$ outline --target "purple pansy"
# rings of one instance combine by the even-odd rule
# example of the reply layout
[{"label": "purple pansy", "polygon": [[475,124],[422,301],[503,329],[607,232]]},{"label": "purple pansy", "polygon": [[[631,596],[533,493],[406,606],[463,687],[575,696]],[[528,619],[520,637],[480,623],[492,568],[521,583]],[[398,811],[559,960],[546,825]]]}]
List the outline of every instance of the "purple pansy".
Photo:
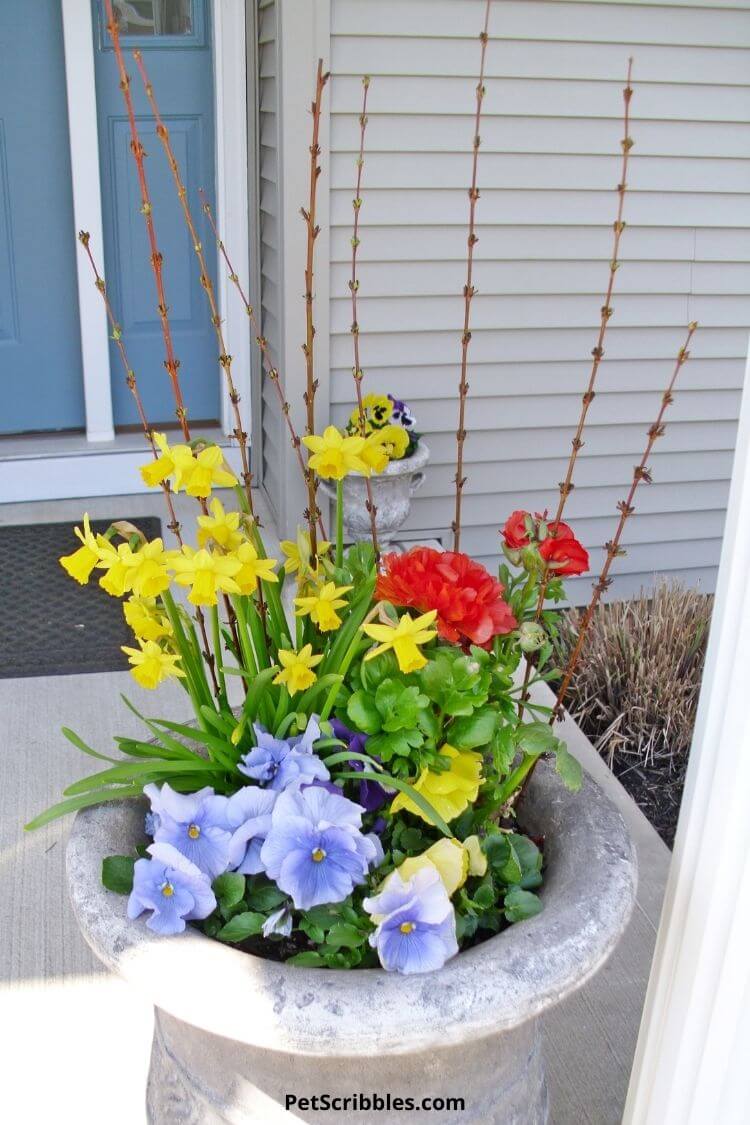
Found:
[{"label": "purple pansy", "polygon": [[[388,799],[388,792],[377,782],[362,780],[359,787],[359,802],[367,812],[373,812],[380,808]],[[335,717],[330,720],[335,737],[345,743],[350,751],[361,754],[366,752],[367,735],[352,730]],[[366,765],[357,759],[352,759],[348,764],[354,770],[359,772],[364,771]]]},{"label": "purple pansy", "polygon": [[330,775],[325,765],[313,752],[313,744],[322,736],[316,716],[311,716],[304,733],[287,739],[280,739],[273,736],[261,724],[254,724],[257,747],[245,754],[238,765],[239,770],[262,786],[279,792],[298,781],[327,781]]},{"label": "purple pansy", "polygon": [[261,850],[261,858],[268,876],[291,897],[296,909],[308,909],[316,905],[343,901],[357,885],[364,881],[371,866],[376,866],[383,860],[383,850],[377,837],[360,832],[363,808],[341,795],[332,794],[322,787],[314,786],[289,788],[279,796],[273,811],[271,828]]},{"label": "purple pansy", "polygon": [[389,393],[388,396],[392,404],[392,414],[391,419],[393,423],[399,424],[408,430],[412,429],[416,423],[416,419],[412,413],[410,408],[403,400],[399,400]]},{"label": "purple pansy", "polygon": [[179,794],[165,782],[160,789],[154,784],[145,785],[144,793],[150,800],[152,813],[156,818],[154,836],[155,842],[170,844],[212,879],[226,871],[229,864],[229,847],[232,836],[226,820],[227,798],[216,794],[210,786],[191,794]]},{"label": "purple pansy", "polygon": [[380,961],[384,969],[405,974],[423,973],[440,969],[446,961],[458,952],[454,910],[440,876],[434,867],[419,869],[409,880],[403,881],[397,870],[387,879],[381,894],[363,900],[364,909],[372,915],[377,928],[370,938],[370,944],[377,949]]},{"label": "purple pansy", "polygon": [[145,923],[150,929],[162,935],[184,932],[187,920],[207,918],[216,907],[216,900],[208,877],[175,847],[168,843],[153,843],[148,849],[152,859],[138,859],[134,866],[133,887],[128,900],[127,912],[129,919],[135,919],[148,909],[152,913]]},{"label": "purple pansy", "polygon": [[232,832],[228,852],[228,862],[230,869],[249,875],[261,873],[264,869],[260,856],[261,847],[270,828],[272,811],[278,795],[273,790],[264,790],[257,786],[246,786],[239,790],[228,799],[226,809],[226,822]]}]

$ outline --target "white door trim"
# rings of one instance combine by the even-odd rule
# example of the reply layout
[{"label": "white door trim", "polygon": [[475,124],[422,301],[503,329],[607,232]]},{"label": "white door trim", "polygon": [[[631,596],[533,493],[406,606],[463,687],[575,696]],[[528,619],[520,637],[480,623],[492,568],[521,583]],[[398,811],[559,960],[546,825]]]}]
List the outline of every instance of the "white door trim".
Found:
[{"label": "white door trim", "polygon": [[[94,45],[91,6],[89,0],[62,0],[62,12],[74,220],[76,231],[87,230],[91,236],[92,250],[103,269],[103,234],[95,78],[94,73]],[[87,441],[94,443],[113,441],[114,433],[110,375],[109,340],[106,312],[100,295],[95,287],[88,262],[77,246],[76,258],[78,289],[78,299]]]},{"label": "white door trim", "polygon": [[[137,475],[133,474],[133,456],[125,453],[113,427],[108,326],[104,306],[93,282],[87,260],[77,247],[78,304],[82,354],[87,441],[71,456],[69,435],[47,435],[22,439],[28,451],[20,461],[15,439],[12,452],[0,446],[0,494],[7,502],[61,498],[105,488],[107,493],[122,494],[139,491]],[[246,59],[245,0],[212,0],[217,222],[232,248],[236,269],[249,275],[248,202],[247,66],[253,62]],[[75,230],[88,229],[94,254],[103,269],[103,230],[94,59],[95,48],[90,0],[61,0],[63,25]],[[220,314],[225,323],[226,345],[233,357],[233,376],[242,400],[243,425],[251,431],[251,337],[245,312],[218,261],[216,284]],[[230,418],[228,394],[222,389],[221,428],[227,434],[235,427]],[[196,202],[196,224],[201,218]]]}]

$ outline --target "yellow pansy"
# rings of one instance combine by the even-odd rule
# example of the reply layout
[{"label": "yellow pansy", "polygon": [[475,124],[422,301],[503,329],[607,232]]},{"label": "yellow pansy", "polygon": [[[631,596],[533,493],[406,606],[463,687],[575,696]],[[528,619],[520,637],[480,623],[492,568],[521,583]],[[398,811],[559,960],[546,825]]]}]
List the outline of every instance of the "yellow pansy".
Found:
[{"label": "yellow pansy", "polygon": [[341,596],[351,591],[352,586],[345,586],[337,587],[334,582],[328,582],[308,596],[301,596],[294,599],[294,604],[298,607],[295,612],[298,617],[308,615],[323,633],[338,628],[342,620],[336,611],[344,607],[348,602]]},{"label": "yellow pansy", "polygon": [[172,628],[167,615],[160,611],[154,598],[130,597],[123,605],[124,616],[127,623],[137,637],[142,640],[155,640],[172,635]]},{"label": "yellow pansy", "polygon": [[[425,769],[413,784],[413,788],[428,800],[435,810],[448,822],[458,816],[476,799],[482,778],[482,755],[474,751],[459,751],[446,744],[439,752],[452,760],[449,770],[440,773]],[[429,822],[429,818],[406,794],[398,793],[391,806],[392,814],[404,808]]]},{"label": "yellow pansy", "polygon": [[463,846],[467,853],[468,857],[468,873],[473,876],[482,876],[486,873],[488,864],[487,857],[481,847],[479,839],[475,834],[463,840]]},{"label": "yellow pansy", "polygon": [[278,577],[274,572],[276,560],[268,558],[261,558],[253,545],[249,542],[243,542],[233,556],[241,566],[233,577],[243,595],[251,594],[256,590],[259,580],[274,583],[278,582]]},{"label": "yellow pansy", "polygon": [[407,674],[423,667],[428,662],[417,646],[427,643],[437,635],[437,631],[428,627],[435,621],[437,614],[434,609],[413,620],[408,612],[400,618],[397,625],[389,624],[366,624],[361,627],[367,636],[382,643],[365,655],[364,660],[367,661],[391,649],[395,652],[401,672]]},{"label": "yellow pansy", "polygon": [[86,512],[83,517],[83,531],[78,527],[74,527],[74,533],[83,545],[70,555],[60,557],[59,562],[69,575],[82,585],[87,584],[88,580],[100,557],[100,549],[97,538],[91,530],[88,514]]},{"label": "yellow pansy", "polygon": [[393,460],[397,460],[402,459],[408,448],[409,444],[409,434],[402,426],[394,425],[388,425],[378,432],[378,436],[389,458]]},{"label": "yellow pansy", "polygon": [[179,655],[166,652],[153,640],[139,640],[140,647],[136,649],[128,646],[122,646],[122,651],[126,654],[131,665],[131,673],[135,680],[143,687],[149,689],[155,688],[164,680],[172,676],[184,677],[185,673],[179,666]]},{"label": "yellow pansy", "polygon": [[244,540],[244,536],[240,528],[240,513],[236,511],[226,512],[220,501],[215,498],[211,502],[210,507],[211,515],[198,515],[197,520],[199,529],[197,535],[199,547],[205,547],[209,541],[214,541],[226,551],[230,552],[237,549]]},{"label": "yellow pansy", "polygon": [[175,558],[172,564],[175,574],[175,582],[180,585],[192,587],[187,599],[193,604],[200,606],[212,606],[217,604],[217,591],[228,593],[240,593],[240,588],[234,577],[242,567],[237,557],[212,554],[205,549],[195,550],[184,544],[182,555]]},{"label": "yellow pansy", "polygon": [[282,666],[282,671],[275,677],[273,684],[285,684],[291,696],[305,690],[316,681],[317,676],[313,669],[323,659],[322,655],[313,655],[311,644],[307,644],[298,652],[280,649],[278,653],[279,662]]},{"label": "yellow pansy", "polygon": [[[298,571],[298,582],[306,577],[317,573],[319,567],[311,568],[311,547],[309,533],[298,527],[296,541],[282,541],[279,546],[286,557],[283,568],[287,575]],[[328,541],[321,540],[317,541],[317,559],[323,557],[329,552],[331,545]]]},{"label": "yellow pansy", "polygon": [[305,436],[302,440],[311,452],[309,464],[318,476],[327,479],[341,480],[349,473],[360,473],[368,476],[371,470],[361,456],[366,440],[360,436],[345,436],[334,426],[327,426],[322,436],[314,435]]},{"label": "yellow pansy", "polygon": [[140,468],[140,473],[145,484],[151,488],[164,482],[168,478],[172,478],[172,488],[176,493],[183,486],[191,474],[194,466],[194,457],[192,449],[187,444],[180,444],[170,447],[164,433],[154,432],[153,436],[156,444],[160,451],[160,456]]},{"label": "yellow pansy", "polygon": [[410,857],[403,861],[397,869],[404,882],[409,879],[420,869],[431,866],[437,869],[449,897],[464,884],[469,873],[469,853],[457,839],[444,837],[419,856]]},{"label": "yellow pansy", "polygon": [[[365,420],[365,432],[369,433],[373,428],[379,428],[385,425],[391,418],[393,411],[393,402],[388,396],[371,393],[364,397],[362,403]],[[360,416],[358,405],[351,413],[348,425],[349,432],[361,433]]]},{"label": "yellow pansy", "polygon": [[126,589],[131,589],[139,597],[150,598],[158,595],[169,587],[169,578],[167,567],[176,552],[164,551],[162,538],[157,538],[130,552],[126,560],[126,565],[130,572],[126,579]]},{"label": "yellow pansy", "polygon": [[232,487],[237,484],[237,479],[226,467],[221,449],[214,445],[202,450],[195,458],[189,477],[186,482],[186,490],[189,495],[201,498],[206,498],[214,485],[221,487]]}]

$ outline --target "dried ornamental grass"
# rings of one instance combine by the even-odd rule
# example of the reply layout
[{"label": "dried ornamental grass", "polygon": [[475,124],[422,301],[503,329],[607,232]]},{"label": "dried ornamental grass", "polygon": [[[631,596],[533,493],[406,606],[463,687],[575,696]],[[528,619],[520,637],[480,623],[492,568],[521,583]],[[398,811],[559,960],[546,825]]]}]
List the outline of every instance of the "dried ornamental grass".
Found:
[{"label": "dried ornamental grass", "polygon": [[[712,607],[713,598],[688,588],[678,581],[661,579],[650,596],[642,590],[637,598],[600,606],[591,623],[585,647],[570,687],[569,708],[612,766],[614,756],[632,756],[646,764],[657,763],[677,769],[676,759],[685,755],[689,749],[694,724]],[[575,644],[582,615],[573,609],[561,621],[557,657],[563,662]]]}]

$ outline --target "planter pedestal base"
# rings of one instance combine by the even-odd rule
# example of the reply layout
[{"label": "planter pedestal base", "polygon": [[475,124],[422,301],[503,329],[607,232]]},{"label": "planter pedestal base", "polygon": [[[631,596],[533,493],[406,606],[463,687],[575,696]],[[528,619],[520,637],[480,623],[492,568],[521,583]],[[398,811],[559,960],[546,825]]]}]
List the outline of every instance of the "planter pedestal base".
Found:
[{"label": "planter pedestal base", "polygon": [[[463,1051],[435,1049],[418,1054],[349,1058],[281,1055],[211,1035],[157,1010],[147,1093],[148,1125],[285,1125],[290,1122],[309,1122],[318,1125],[381,1125],[402,1125],[413,1118],[408,1108],[375,1108],[390,1098],[412,1098],[421,1113],[422,1099],[429,1099],[429,1121],[435,1125],[542,1125],[548,1122],[546,1085],[537,1021],[533,1019],[504,1033],[467,1044]],[[291,1095],[299,1100],[318,1097],[317,1109],[284,1106]],[[370,1098],[370,1108],[354,1109],[343,1098]],[[323,1096],[337,1100],[329,1110],[321,1108]],[[464,1108],[450,1100],[463,1098]]]}]

